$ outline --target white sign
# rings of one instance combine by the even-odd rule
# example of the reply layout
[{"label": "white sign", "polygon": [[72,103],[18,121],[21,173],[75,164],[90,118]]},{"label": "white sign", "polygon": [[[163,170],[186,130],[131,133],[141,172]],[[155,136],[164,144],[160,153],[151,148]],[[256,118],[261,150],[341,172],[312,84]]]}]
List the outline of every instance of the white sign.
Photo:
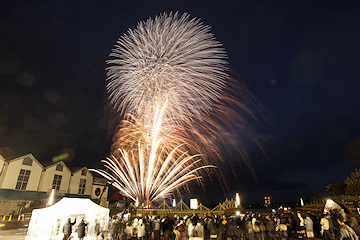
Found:
[{"label": "white sign", "polygon": [[195,197],[195,199],[190,199],[190,209],[197,209],[198,205],[198,201]]}]

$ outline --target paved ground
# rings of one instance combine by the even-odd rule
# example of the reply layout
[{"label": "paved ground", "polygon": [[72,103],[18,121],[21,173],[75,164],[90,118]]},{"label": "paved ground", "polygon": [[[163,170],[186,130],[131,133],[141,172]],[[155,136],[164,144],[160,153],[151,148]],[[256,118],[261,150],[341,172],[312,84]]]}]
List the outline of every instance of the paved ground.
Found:
[{"label": "paved ground", "polygon": [[26,235],[29,221],[29,219],[25,219],[25,221],[17,221],[17,216],[15,216],[10,220],[12,221],[7,221],[10,219],[7,217],[4,219],[2,216],[0,219],[0,240],[6,239],[13,240],[24,240]]},{"label": "paved ground", "polygon": [[3,230],[0,228],[1,229],[0,234],[0,240],[4,239],[15,240],[24,240],[26,235],[27,229],[28,228],[17,229],[7,230]]}]

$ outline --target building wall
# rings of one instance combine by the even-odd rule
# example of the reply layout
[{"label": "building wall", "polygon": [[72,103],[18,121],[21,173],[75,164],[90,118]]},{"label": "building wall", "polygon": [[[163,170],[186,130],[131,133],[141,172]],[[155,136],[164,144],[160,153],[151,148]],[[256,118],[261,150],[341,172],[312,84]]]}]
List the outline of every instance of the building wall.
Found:
[{"label": "building wall", "polygon": [[107,198],[108,194],[107,180],[102,178],[96,178],[96,176],[93,180],[92,186],[91,195],[90,194],[91,199],[98,199],[100,197],[101,193],[105,187],[105,189],[104,192],[102,196]]},{"label": "building wall", "polygon": [[5,158],[4,157],[0,155],[0,177],[1,179],[1,174],[4,166],[5,164]]},{"label": "building wall", "polygon": [[[1,201],[0,204],[0,215],[4,215],[17,214],[22,210],[28,208],[32,202],[33,201],[19,200],[9,200],[7,201]],[[20,209],[20,207],[21,206],[24,208]]]},{"label": "building wall", "polygon": [[[51,190],[55,174],[56,175],[60,175],[62,176],[62,180],[61,180],[59,192],[66,193],[68,193],[69,184],[71,177],[71,172],[62,161],[58,163],[50,166],[43,171],[42,173],[41,180],[39,186],[39,192],[47,192]],[[56,167],[58,164],[62,164],[63,165],[63,169],[62,171],[58,171],[57,172]]]},{"label": "building wall", "polygon": [[[62,176],[60,187],[60,191],[56,192],[55,201],[59,200],[64,196],[80,198],[91,198],[97,201],[98,197],[93,198],[95,189],[97,187],[101,187],[101,192],[107,181],[103,179],[94,179],[93,176],[86,167],[74,172],[69,169],[64,162],[61,161],[48,167],[44,168],[42,164],[40,164],[33,155],[29,154],[7,162],[0,154],[0,214],[17,214],[19,210],[18,204],[26,203],[26,205],[30,205],[30,203],[40,201],[44,202],[48,200],[55,174]],[[15,190],[16,185],[18,178],[21,169],[30,170],[30,176],[25,190]],[[79,185],[80,179],[86,179],[85,191],[83,195],[78,195]],[[106,187],[106,190],[103,194],[100,203],[103,206],[107,206],[107,200],[108,192]],[[23,159],[28,157],[32,160],[32,166],[23,165]],[[55,170],[58,164],[62,164],[63,168],[62,171]],[[86,177],[81,174],[84,168],[86,169]]]},{"label": "building wall", "polygon": [[[92,187],[91,194],[91,198],[94,199],[98,199],[100,196],[104,188],[105,188],[105,190],[102,195],[102,198],[107,198],[108,194],[108,187],[103,185],[99,185],[93,184]],[[98,187],[100,191],[100,195],[97,195],[96,193]]]},{"label": "building wall", "polygon": [[[90,198],[102,206],[107,206],[108,190],[109,189],[107,185],[106,187],[106,180],[98,179],[100,178],[95,178],[91,187],[91,193]],[[100,197],[101,195],[101,199],[99,199]],[[102,196],[101,194],[102,192]]]},{"label": "building wall", "polygon": [[10,189],[15,190],[16,185],[19,174],[21,169],[30,170],[30,174],[28,182],[26,187],[26,191],[37,191],[41,175],[42,170],[42,166],[39,165],[37,161],[32,158],[33,162],[32,161],[32,166],[24,165],[22,165],[24,157],[30,157],[27,155],[20,158],[10,161],[6,167],[5,165],[4,172],[1,174],[7,176],[2,176],[2,181],[0,187],[0,188],[5,189]]},{"label": "building wall", "polygon": [[90,196],[91,194],[93,179],[93,177],[86,167],[85,166],[86,172],[86,176],[82,175],[82,170],[85,168],[82,168],[75,172],[71,177],[71,179],[69,189],[69,194],[78,194],[80,179],[86,179],[86,183],[84,195]]},{"label": "building wall", "polygon": [[0,155],[1,159],[0,157],[0,164],[1,168],[0,173],[0,189],[5,178],[6,174],[7,163],[6,163],[4,158]]}]

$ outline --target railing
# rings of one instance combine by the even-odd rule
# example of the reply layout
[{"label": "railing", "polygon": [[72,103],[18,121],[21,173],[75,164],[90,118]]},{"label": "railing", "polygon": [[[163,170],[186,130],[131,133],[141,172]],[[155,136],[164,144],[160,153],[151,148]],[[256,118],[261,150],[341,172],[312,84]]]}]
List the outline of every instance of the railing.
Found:
[{"label": "railing", "polygon": [[[142,214],[143,216],[154,215],[163,217],[164,216],[172,215],[176,215],[181,217],[186,215],[189,216],[193,215],[195,213],[199,215],[200,216],[207,214],[208,215],[223,215],[227,212],[224,210],[216,210],[214,211],[210,210],[206,210],[200,211],[202,210],[186,210],[184,211],[159,209],[134,209],[135,212],[136,210],[136,214]],[[235,210],[234,210],[230,213],[234,214],[235,212]]]},{"label": "railing", "polygon": [[[66,192],[65,190],[55,190],[55,195],[60,196],[65,196]],[[47,195],[50,195],[53,189],[49,189],[46,191]]]}]

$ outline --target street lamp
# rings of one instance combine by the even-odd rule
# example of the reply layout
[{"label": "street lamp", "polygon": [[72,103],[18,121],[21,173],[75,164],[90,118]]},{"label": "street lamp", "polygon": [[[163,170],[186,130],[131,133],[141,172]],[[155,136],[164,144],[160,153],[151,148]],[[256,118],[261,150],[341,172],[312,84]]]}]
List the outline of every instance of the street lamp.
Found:
[{"label": "street lamp", "polygon": [[235,200],[235,206],[237,209],[240,205],[240,198],[239,193],[236,193]]},{"label": "street lamp", "polygon": [[48,206],[52,205],[54,201],[55,189],[52,189],[50,195],[48,203]]}]

